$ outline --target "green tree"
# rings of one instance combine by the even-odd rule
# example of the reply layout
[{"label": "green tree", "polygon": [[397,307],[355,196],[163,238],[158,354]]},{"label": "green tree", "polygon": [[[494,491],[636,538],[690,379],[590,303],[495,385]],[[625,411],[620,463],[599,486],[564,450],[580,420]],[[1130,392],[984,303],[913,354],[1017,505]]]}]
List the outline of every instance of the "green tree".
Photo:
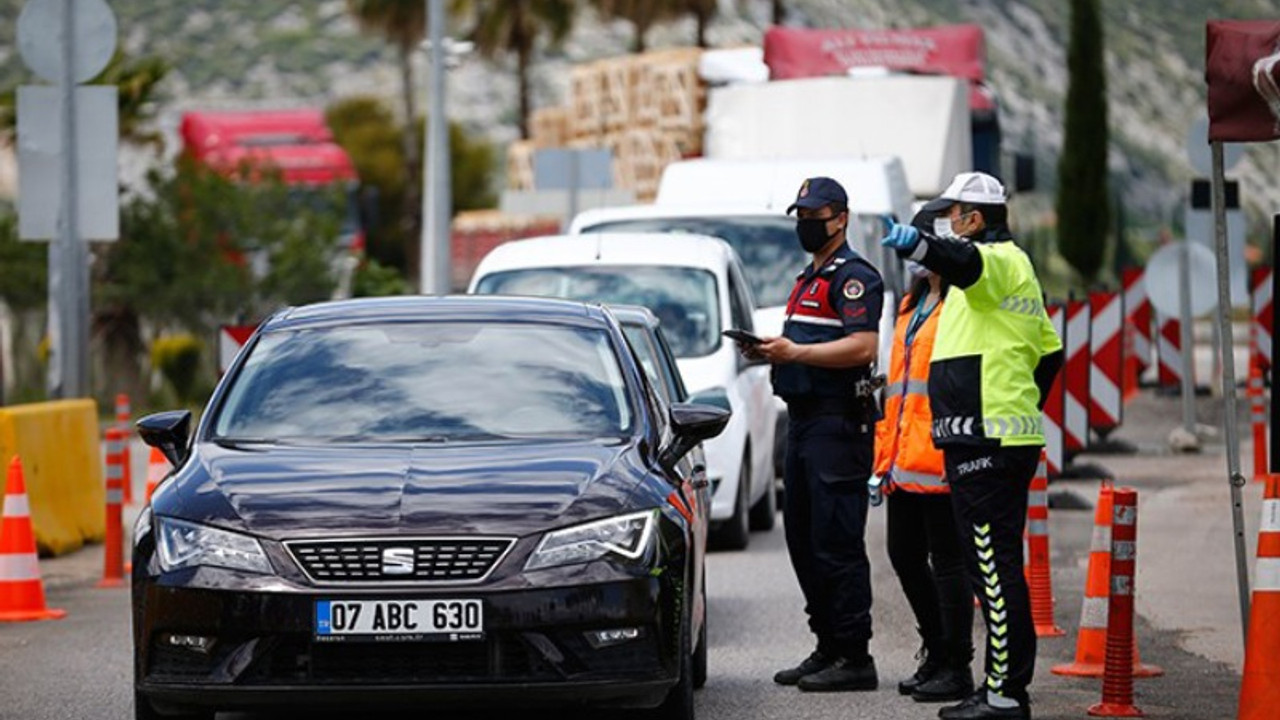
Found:
[{"label": "green tree", "polygon": [[1110,227],[1108,183],[1108,131],[1103,32],[1097,0],[1071,0],[1070,42],[1068,52],[1069,83],[1066,100],[1064,141],[1059,166],[1059,187],[1057,201],[1059,249],[1064,258],[1077,272],[1087,286],[1095,281],[1105,259],[1108,231]]},{"label": "green tree", "polygon": [[533,55],[538,39],[545,36],[551,44],[558,44],[569,34],[577,9],[577,0],[473,0],[470,4],[475,23],[470,35],[480,52],[489,57],[496,57],[509,53],[515,54],[519,87],[519,125],[522,138],[529,138],[529,120],[532,109],[529,75]]},{"label": "green tree", "polygon": [[650,29],[659,22],[673,19],[696,6],[706,4],[701,2],[686,2],[686,0],[592,0],[604,19],[621,19],[631,23],[634,29],[633,50],[638,53],[647,50],[647,36]]}]

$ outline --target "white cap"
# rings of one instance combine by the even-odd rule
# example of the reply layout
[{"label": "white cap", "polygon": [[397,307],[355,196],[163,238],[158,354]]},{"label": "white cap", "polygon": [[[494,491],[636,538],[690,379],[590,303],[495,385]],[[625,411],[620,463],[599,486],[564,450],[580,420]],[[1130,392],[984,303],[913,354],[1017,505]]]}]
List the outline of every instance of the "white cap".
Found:
[{"label": "white cap", "polygon": [[959,202],[987,205],[1002,205],[1006,204],[1005,189],[1001,183],[993,177],[987,174],[979,172],[968,172],[958,174],[939,197],[943,199]]}]

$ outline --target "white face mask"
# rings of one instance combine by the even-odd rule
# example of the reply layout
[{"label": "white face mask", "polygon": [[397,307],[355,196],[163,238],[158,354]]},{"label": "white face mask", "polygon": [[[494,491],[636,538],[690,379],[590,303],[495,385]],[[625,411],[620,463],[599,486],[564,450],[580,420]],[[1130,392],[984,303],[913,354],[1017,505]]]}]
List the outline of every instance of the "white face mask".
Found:
[{"label": "white face mask", "polygon": [[953,231],[950,217],[939,217],[934,219],[933,224],[934,235],[940,238],[947,239],[956,239],[957,237]]},{"label": "white face mask", "polygon": [[909,260],[905,260],[905,270],[914,278],[924,278],[929,276],[930,272],[925,266],[915,261],[907,259]]}]

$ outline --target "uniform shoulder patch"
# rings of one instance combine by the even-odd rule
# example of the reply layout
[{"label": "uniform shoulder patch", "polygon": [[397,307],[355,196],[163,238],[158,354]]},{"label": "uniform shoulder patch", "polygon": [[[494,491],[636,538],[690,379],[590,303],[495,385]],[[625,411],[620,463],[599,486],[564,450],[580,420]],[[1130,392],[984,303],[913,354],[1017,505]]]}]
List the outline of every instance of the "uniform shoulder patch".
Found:
[{"label": "uniform shoulder patch", "polygon": [[856,300],[861,298],[865,292],[865,286],[859,279],[850,279],[843,285],[842,294],[847,300]]}]

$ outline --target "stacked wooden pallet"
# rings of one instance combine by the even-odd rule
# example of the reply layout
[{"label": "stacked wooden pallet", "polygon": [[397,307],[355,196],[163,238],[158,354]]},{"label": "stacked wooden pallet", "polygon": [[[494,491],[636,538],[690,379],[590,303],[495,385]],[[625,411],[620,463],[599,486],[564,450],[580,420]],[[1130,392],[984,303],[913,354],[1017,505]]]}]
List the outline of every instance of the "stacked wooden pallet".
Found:
[{"label": "stacked wooden pallet", "polygon": [[697,72],[700,48],[679,48],[605,59],[577,66],[570,73],[570,98],[567,106],[539,109],[530,120],[531,139],[513,144],[508,152],[508,186],[514,189],[532,188],[532,154],[535,149],[549,147],[610,148],[615,156],[615,185],[633,190],[640,201],[653,200],[662,169],[677,158],[701,155],[706,89]]}]

